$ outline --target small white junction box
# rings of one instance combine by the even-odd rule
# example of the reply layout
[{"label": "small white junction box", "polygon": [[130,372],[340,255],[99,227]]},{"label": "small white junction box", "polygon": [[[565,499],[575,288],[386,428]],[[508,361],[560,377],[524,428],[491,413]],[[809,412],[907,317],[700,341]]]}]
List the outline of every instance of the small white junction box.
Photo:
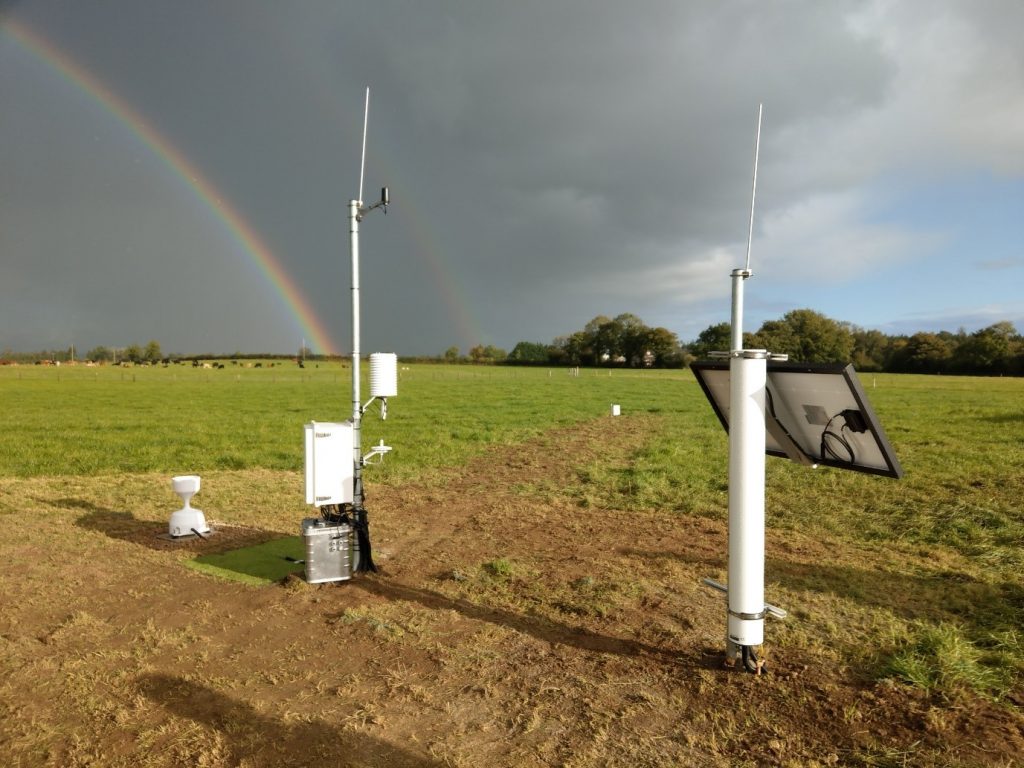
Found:
[{"label": "small white junction box", "polygon": [[353,503],[354,455],[354,438],[352,421],[340,422],[312,422],[305,425],[305,483],[306,503],[319,507],[323,505]]}]

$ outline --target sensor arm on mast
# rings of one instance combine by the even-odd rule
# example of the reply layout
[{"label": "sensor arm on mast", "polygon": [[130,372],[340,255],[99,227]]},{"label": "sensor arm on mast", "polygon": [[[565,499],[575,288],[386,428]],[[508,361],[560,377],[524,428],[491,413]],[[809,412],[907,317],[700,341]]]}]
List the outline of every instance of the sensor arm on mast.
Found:
[{"label": "sensor arm on mast", "polygon": [[365,413],[376,399],[380,401],[380,413],[382,421],[387,419],[387,398],[374,396],[369,399],[362,407],[362,413]]},{"label": "sensor arm on mast", "polygon": [[388,187],[383,187],[381,191],[381,196],[380,200],[372,205],[363,207],[361,201],[358,201],[359,206],[357,210],[357,219],[360,220],[368,213],[378,208],[382,208],[386,216],[388,206],[390,202],[389,191]]},{"label": "sensor arm on mast", "polygon": [[382,460],[384,455],[392,451],[392,447],[385,445],[383,439],[379,443],[379,444],[372,447],[370,451],[362,457],[362,463],[364,466],[372,464],[372,458],[379,456]]}]

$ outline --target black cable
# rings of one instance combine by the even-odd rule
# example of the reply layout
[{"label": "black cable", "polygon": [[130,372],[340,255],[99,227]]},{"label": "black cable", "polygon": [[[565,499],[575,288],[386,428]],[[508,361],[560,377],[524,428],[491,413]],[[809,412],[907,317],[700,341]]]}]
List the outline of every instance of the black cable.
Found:
[{"label": "black cable", "polygon": [[365,508],[353,508],[353,523],[356,534],[357,545],[359,552],[359,561],[356,568],[356,572],[378,572],[372,558],[372,550],[370,541],[367,516]]},{"label": "black cable", "polygon": [[742,646],[742,659],[744,667],[747,671],[756,674],[760,674],[764,669],[764,663],[759,660],[753,647],[751,646]]},{"label": "black cable", "polygon": [[[848,424],[844,424],[839,433],[831,429],[832,423],[843,413],[838,413],[829,419],[821,435],[821,455],[823,459],[828,458],[847,464],[854,464],[856,460],[854,448],[847,438],[842,434],[848,428]],[[847,455],[843,456],[835,449],[829,439],[844,449]]]}]

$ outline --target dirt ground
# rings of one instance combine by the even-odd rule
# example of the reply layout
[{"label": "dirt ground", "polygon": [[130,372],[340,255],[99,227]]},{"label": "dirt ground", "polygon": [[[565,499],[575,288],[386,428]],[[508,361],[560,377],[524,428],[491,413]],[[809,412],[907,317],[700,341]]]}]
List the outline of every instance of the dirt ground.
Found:
[{"label": "dirt ground", "polygon": [[[309,585],[294,576],[280,584],[254,588],[184,568],[184,558],[296,533],[302,505],[247,523],[244,509],[211,517],[219,533],[208,541],[164,542],[166,501],[129,504],[154,478],[122,478],[112,491],[107,478],[0,480],[0,764],[7,766],[455,766],[1015,765],[1024,751],[1021,690],[1000,703],[969,695],[950,703],[874,677],[854,655],[815,641],[813,609],[769,625],[769,673],[756,676],[723,666],[725,603],[700,582],[705,575],[725,580],[725,521],[672,512],[596,509],[555,490],[581,483],[579,468],[596,455],[625,464],[650,424],[639,418],[605,419],[549,433],[530,445],[496,448],[438,482],[368,490],[377,572],[341,584]],[[769,567],[806,573],[843,559],[872,569],[871,554],[796,536],[768,534]],[[301,496],[300,479],[280,473],[238,472],[216,478],[260,498]],[[841,594],[806,603],[849,613],[834,620],[865,621]]]}]

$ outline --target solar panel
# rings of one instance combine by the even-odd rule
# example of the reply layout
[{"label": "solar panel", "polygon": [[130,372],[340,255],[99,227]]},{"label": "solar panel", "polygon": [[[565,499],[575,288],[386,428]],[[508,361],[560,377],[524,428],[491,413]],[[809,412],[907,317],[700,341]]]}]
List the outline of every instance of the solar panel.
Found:
[{"label": "solar panel", "polygon": [[[802,364],[769,360],[767,364],[767,382],[765,402],[766,434],[766,454],[785,457],[806,465],[821,465],[898,478],[903,475],[903,470],[882,427],[869,402],[852,365],[836,364]],[[691,368],[724,428],[729,431],[730,373],[728,361],[709,361],[693,363]]]}]

